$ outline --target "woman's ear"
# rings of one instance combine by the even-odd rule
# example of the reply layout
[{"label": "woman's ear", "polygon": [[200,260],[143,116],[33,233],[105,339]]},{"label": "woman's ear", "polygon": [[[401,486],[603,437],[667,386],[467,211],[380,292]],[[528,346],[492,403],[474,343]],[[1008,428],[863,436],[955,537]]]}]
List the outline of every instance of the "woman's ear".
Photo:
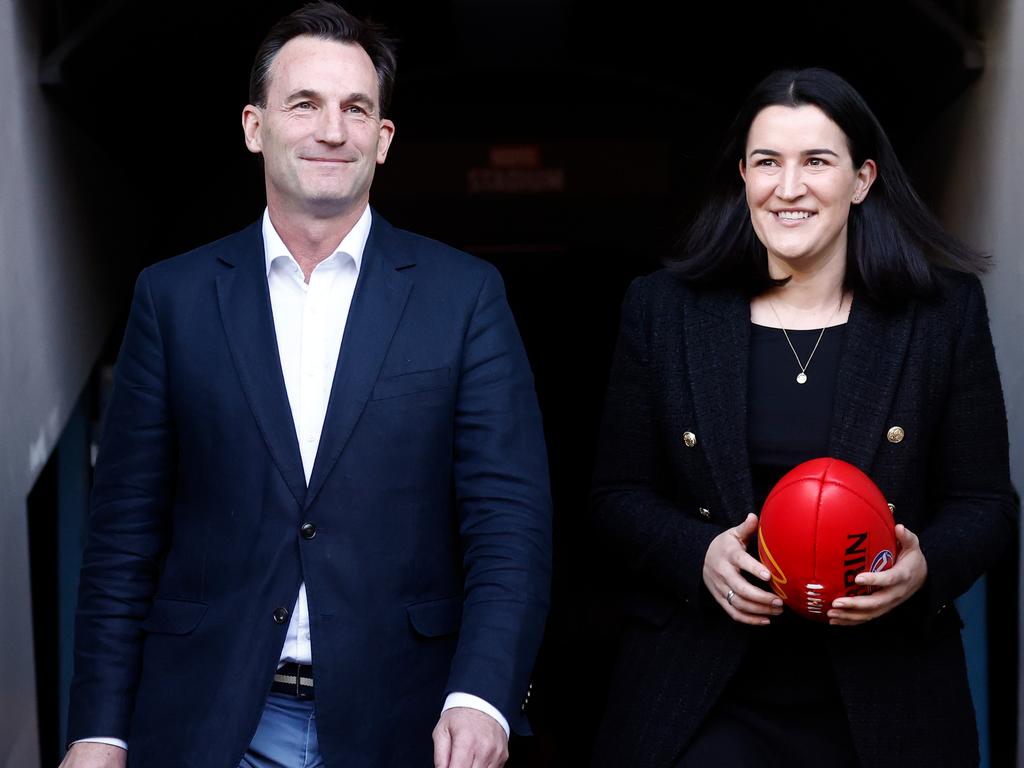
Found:
[{"label": "woman's ear", "polygon": [[851,203],[860,204],[866,197],[877,176],[877,164],[872,160],[868,158],[857,171],[854,192]]}]

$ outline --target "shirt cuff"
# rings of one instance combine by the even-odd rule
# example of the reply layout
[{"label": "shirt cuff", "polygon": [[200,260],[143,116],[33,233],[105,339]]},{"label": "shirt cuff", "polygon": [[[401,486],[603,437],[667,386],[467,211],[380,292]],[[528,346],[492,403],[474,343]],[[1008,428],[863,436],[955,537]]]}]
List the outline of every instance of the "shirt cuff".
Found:
[{"label": "shirt cuff", "polygon": [[76,740],[71,744],[82,743],[99,743],[117,747],[127,750],[128,746],[126,742],[120,739],[104,737],[95,737]]},{"label": "shirt cuff", "polygon": [[452,692],[447,697],[441,712],[457,707],[466,707],[480,711],[495,719],[505,732],[506,738],[510,736],[510,728],[508,722],[501,712],[485,700],[471,694],[459,692]]}]

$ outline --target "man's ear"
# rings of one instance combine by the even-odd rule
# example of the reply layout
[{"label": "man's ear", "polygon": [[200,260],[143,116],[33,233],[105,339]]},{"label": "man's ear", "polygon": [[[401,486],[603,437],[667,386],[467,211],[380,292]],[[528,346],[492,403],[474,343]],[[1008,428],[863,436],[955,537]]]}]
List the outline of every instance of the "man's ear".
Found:
[{"label": "man's ear", "polygon": [[380,121],[378,130],[379,132],[376,163],[381,165],[385,162],[388,150],[394,137],[395,129],[395,124],[390,120],[385,118]]},{"label": "man's ear", "polygon": [[242,124],[246,146],[251,153],[261,153],[262,147],[260,132],[262,121],[262,110],[256,106],[249,104],[244,107],[242,115]]}]

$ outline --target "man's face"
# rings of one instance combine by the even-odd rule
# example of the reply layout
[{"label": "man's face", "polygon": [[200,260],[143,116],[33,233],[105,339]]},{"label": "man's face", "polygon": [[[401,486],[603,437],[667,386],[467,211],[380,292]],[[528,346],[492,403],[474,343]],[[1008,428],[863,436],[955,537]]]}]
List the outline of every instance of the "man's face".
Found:
[{"label": "man's face", "polygon": [[371,60],[361,46],[300,35],[286,43],[272,62],[267,85],[266,107],[247,105],[243,112],[243,126],[248,150],[263,154],[268,204],[272,211],[283,214],[327,218],[359,212],[366,206],[376,164],[384,162],[395,129],[392,121],[380,118],[378,79]]}]

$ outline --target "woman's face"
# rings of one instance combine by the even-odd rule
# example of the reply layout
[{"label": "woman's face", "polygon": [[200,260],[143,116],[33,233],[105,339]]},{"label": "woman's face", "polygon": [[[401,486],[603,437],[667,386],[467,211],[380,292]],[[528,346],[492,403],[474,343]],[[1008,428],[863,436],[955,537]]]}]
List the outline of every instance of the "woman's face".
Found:
[{"label": "woman's face", "polygon": [[846,136],[840,128],[816,106],[806,105],[797,107],[770,106],[758,113],[749,130],[744,158],[740,163],[740,172],[745,182],[747,200],[754,230],[768,251],[770,271],[775,278],[789,275],[796,271],[816,270],[838,257],[845,264],[849,207],[864,199],[876,175],[875,163],[869,159],[859,168],[854,167]]}]

